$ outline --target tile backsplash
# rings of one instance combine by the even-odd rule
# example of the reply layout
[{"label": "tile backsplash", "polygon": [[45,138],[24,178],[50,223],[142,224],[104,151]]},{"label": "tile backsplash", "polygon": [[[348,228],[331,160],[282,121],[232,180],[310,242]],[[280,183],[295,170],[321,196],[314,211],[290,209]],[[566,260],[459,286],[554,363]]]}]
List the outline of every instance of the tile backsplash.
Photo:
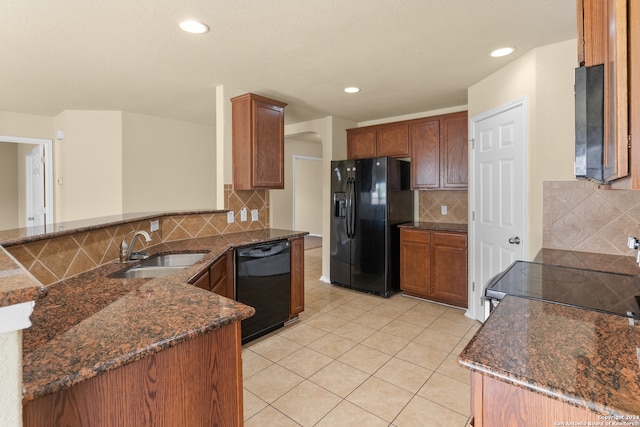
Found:
[{"label": "tile backsplash", "polygon": [[548,248],[621,255],[635,256],[636,251],[626,248],[627,236],[638,236],[640,232],[640,191],[626,190],[600,189],[598,185],[589,181],[580,180],[564,182],[544,182],[543,187],[543,247]]},{"label": "tile backsplash", "polygon": [[[425,191],[418,191],[418,208],[419,216],[418,220],[422,222],[462,223],[468,223],[468,192],[457,190],[429,190]],[[447,206],[447,215],[441,215],[441,206]]]},{"label": "tile backsplash", "polygon": [[[119,256],[119,244],[126,234],[134,230],[149,229],[149,221],[145,220],[98,228],[88,231],[27,243],[6,247],[7,251],[12,255],[43,284],[47,285],[108,263],[117,260]],[[234,222],[228,225],[226,212],[199,214],[172,215],[160,217],[160,229],[152,234],[152,245],[164,242],[190,238],[211,236],[242,231],[268,228],[269,209],[268,200],[268,191],[234,191],[230,185],[225,187],[225,209],[234,210]],[[247,222],[240,221],[240,211],[243,207],[247,208]],[[257,209],[259,213],[258,221],[251,221],[251,209]]]}]

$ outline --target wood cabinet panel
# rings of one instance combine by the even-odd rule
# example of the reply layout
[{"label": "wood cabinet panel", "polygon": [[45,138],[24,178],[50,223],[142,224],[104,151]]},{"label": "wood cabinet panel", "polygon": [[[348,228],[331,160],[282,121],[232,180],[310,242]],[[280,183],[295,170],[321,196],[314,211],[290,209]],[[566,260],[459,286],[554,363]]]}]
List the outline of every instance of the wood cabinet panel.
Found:
[{"label": "wood cabinet panel", "polygon": [[233,250],[229,250],[215,261],[214,261],[204,273],[196,279],[191,281],[193,285],[231,299],[235,299],[234,269],[233,260]]},{"label": "wood cabinet panel", "polygon": [[431,291],[431,296],[439,301],[466,308],[468,303],[467,266],[467,244],[465,235],[459,235],[439,233],[435,233],[434,244],[432,253],[433,259],[433,273]]},{"label": "wood cabinet panel", "polygon": [[243,426],[242,378],[240,324],[237,322],[192,339],[52,394],[28,403],[23,408],[23,422],[25,427],[58,426],[77,426],[108,427],[112,426],[133,427],[153,425],[159,427],[188,426],[201,427],[214,425]]},{"label": "wood cabinet panel", "polygon": [[578,33],[579,37],[578,41],[578,63],[588,66],[604,64],[605,59],[606,21],[606,4],[601,0],[577,0]]},{"label": "wood cabinet panel", "polygon": [[376,157],[382,157],[386,156],[393,157],[404,157],[409,156],[409,151],[408,124],[404,123],[382,126],[377,129],[376,138]]},{"label": "wood cabinet panel", "polygon": [[467,188],[468,184],[468,123],[467,112],[448,115],[442,117],[441,125],[442,139],[441,160],[443,173],[443,177],[441,187],[446,189],[459,188]]},{"label": "wood cabinet panel", "polygon": [[377,133],[376,128],[368,127],[363,128],[347,129],[347,159],[371,158],[376,157],[376,147]]},{"label": "wood cabinet panel", "polygon": [[239,190],[264,189],[284,189],[284,108],[287,104],[253,94],[246,94],[232,99],[232,157],[234,189]]},{"label": "wood cabinet panel", "polygon": [[439,159],[440,131],[440,121],[436,119],[411,124],[409,128],[409,134],[411,157],[411,187],[414,189],[420,189],[437,188],[440,184],[440,163]]},{"label": "wood cabinet panel", "polygon": [[290,239],[291,245],[291,268],[290,266],[291,282],[290,311],[290,319],[295,317],[304,311],[304,237],[298,237],[296,238]]},{"label": "wood cabinet panel", "polygon": [[429,242],[430,232],[426,232],[413,230],[408,230],[403,228],[400,232],[400,288],[406,293],[417,296],[430,295],[431,279],[431,248]]},{"label": "wood cabinet panel", "polygon": [[468,292],[467,277],[467,237],[465,233],[452,233],[436,231],[401,228],[400,233],[400,287],[407,294],[466,308]]},{"label": "wood cabinet panel", "polygon": [[193,282],[193,285],[199,288],[209,291],[210,289],[210,276],[208,271],[206,271],[197,279]]},{"label": "wood cabinet panel", "polygon": [[472,372],[472,406],[471,410],[475,427],[506,426],[525,426],[538,427],[555,425],[559,422],[571,421],[577,425],[587,425],[590,421],[597,425],[603,422],[596,413],[540,394],[481,374],[477,372]]}]

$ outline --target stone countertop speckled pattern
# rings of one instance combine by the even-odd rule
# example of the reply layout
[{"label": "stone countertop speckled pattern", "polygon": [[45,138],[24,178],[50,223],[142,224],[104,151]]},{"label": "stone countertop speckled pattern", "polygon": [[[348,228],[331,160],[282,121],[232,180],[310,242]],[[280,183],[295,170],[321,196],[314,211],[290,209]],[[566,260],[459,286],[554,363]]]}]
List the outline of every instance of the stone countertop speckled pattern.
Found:
[{"label": "stone countertop speckled pattern", "polygon": [[125,265],[114,262],[48,286],[49,295],[37,304],[31,317],[33,326],[24,331],[23,358],[23,403],[50,394],[212,330],[254,315],[253,308],[187,284],[192,279],[229,248],[299,236],[308,233],[285,230],[266,229],[162,243],[147,249],[150,254],[190,252],[209,252],[204,258],[176,275],[151,279],[124,279],[107,277],[112,274],[133,267],[135,263]]},{"label": "stone countertop speckled pattern", "polygon": [[18,263],[0,246],[0,308],[25,302],[38,300],[47,295],[47,289]]},{"label": "stone countertop speckled pattern", "polygon": [[461,365],[506,382],[601,414],[624,415],[640,415],[640,369],[638,351],[640,347],[640,326],[630,326],[628,318],[528,299],[506,296],[458,357]]},{"label": "stone countertop speckled pattern", "polygon": [[406,228],[411,228],[427,230],[437,231],[460,232],[468,233],[468,224],[452,223],[425,222],[413,222],[411,223],[400,224],[399,227]]}]

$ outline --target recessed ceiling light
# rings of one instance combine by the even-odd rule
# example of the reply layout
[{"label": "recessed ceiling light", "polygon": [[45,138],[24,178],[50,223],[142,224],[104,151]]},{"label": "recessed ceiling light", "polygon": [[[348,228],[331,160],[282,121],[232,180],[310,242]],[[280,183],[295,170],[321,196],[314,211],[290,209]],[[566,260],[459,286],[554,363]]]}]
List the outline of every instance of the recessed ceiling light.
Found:
[{"label": "recessed ceiling light", "polygon": [[359,88],[355,87],[348,87],[344,89],[344,92],[349,93],[357,93],[361,90]]},{"label": "recessed ceiling light", "polygon": [[191,20],[187,20],[186,21],[182,21],[179,25],[181,29],[187,32],[196,34],[200,34],[205,33],[209,31],[209,27],[205,24],[197,21]]},{"label": "recessed ceiling light", "polygon": [[500,48],[493,51],[489,54],[493,57],[501,57],[506,56],[514,52],[516,48],[512,47],[503,47],[505,48]]}]

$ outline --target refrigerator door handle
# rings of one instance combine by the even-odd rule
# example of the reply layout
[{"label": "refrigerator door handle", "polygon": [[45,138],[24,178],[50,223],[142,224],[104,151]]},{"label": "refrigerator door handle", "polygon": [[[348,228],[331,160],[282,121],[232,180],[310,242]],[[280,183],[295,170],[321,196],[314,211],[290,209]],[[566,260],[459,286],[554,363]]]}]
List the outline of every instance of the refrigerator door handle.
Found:
[{"label": "refrigerator door handle", "polygon": [[355,204],[355,179],[350,177],[349,184],[349,206],[350,206],[348,219],[349,225],[349,237],[354,239],[355,235],[355,209],[357,208]]},{"label": "refrigerator door handle", "polygon": [[351,186],[350,184],[351,178],[347,178],[347,180],[346,185],[347,183],[346,192],[346,198],[345,202],[346,206],[346,215],[345,220],[346,234],[348,238],[351,238],[350,228],[351,206]]}]

